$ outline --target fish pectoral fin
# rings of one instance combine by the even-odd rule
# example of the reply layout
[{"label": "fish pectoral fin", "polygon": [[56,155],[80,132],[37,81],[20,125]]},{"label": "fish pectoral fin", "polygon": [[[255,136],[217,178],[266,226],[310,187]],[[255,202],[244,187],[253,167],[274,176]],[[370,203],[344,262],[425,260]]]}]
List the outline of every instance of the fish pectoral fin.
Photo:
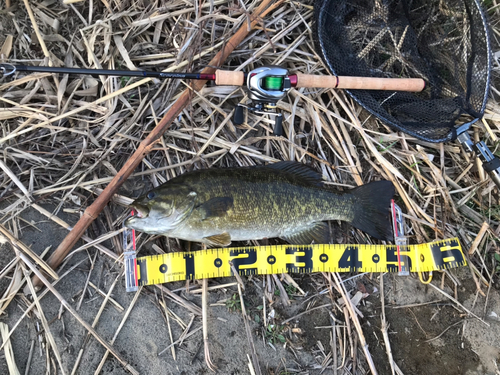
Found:
[{"label": "fish pectoral fin", "polygon": [[329,230],[328,225],[324,222],[317,222],[312,224],[308,227],[300,231],[295,232],[279,237],[292,244],[298,244],[307,245],[313,243],[324,244],[328,243],[329,235]]},{"label": "fish pectoral fin", "polygon": [[203,220],[207,219],[211,217],[221,217],[227,214],[227,213],[233,206],[233,198],[229,197],[218,197],[211,199],[199,206],[199,208],[203,213]]},{"label": "fish pectoral fin", "polygon": [[231,237],[229,233],[225,232],[223,233],[203,238],[203,242],[207,244],[209,246],[215,247],[216,246],[226,246],[230,245],[231,241]]}]

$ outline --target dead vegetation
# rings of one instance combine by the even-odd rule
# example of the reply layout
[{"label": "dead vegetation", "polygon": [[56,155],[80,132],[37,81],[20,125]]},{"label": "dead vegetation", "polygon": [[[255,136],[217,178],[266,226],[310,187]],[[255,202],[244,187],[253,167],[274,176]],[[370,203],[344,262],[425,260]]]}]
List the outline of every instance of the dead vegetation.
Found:
[{"label": "dead vegetation", "polygon": [[[108,349],[97,368],[84,371],[99,373],[109,353],[133,373],[137,371],[113,344],[137,300],[148,298],[141,288],[127,307],[119,305],[110,295],[122,276],[120,271],[105,291],[92,284],[94,264],[100,259],[120,270],[122,223],[128,212],[126,205],[141,192],[192,169],[252,165],[287,160],[296,160],[320,170],[328,181],[342,190],[378,179],[390,179],[397,188],[398,204],[403,208],[409,243],[419,243],[458,236],[469,256],[469,276],[475,281],[477,302],[487,305],[489,294],[498,282],[500,219],[497,188],[477,164],[457,143],[428,144],[394,131],[368,115],[341,90],[294,89],[277,106],[284,116],[285,137],[274,137],[271,118],[247,112],[244,125],[234,126],[231,118],[236,104],[248,102],[243,88],[207,85],[199,92],[193,92],[190,101],[76,247],[53,278],[51,288],[38,292],[33,302],[22,295],[23,287],[31,288],[30,273],[49,268],[44,262],[50,249],[38,255],[21,241],[27,227],[37,229],[37,224],[24,220],[23,213],[35,209],[54,223],[54,230],[68,230],[117,172],[190,83],[186,81],[34,73],[0,81],[0,192],[2,241],[15,250],[15,258],[2,260],[0,313],[2,341],[9,372],[15,375],[17,366],[29,369],[36,339],[29,344],[29,361],[18,364],[9,337],[28,315],[43,339],[48,373],[76,373],[91,333]],[[168,72],[201,71],[235,31],[243,26],[258,2],[215,0],[207,2],[189,1],[46,1],[38,3],[25,1],[4,2],[0,15],[1,58],[12,63],[90,68],[163,70]],[[173,358],[190,335],[204,341],[207,367],[214,370],[217,364],[211,363],[207,296],[218,287],[238,292],[242,314],[240,335],[247,335],[249,345],[245,348],[251,373],[299,373],[328,370],[335,374],[377,373],[376,364],[367,345],[356,304],[346,303],[350,298],[358,302],[363,296],[345,274],[316,274],[307,279],[315,292],[304,292],[293,275],[265,276],[244,279],[230,285],[202,281],[203,303],[192,303],[170,285],[148,288],[168,325],[179,325],[183,334],[169,337],[160,354],[169,349]],[[294,73],[329,74],[315,52],[312,40],[313,7],[310,1],[284,1],[251,32],[222,65],[226,69],[249,70],[262,65],[282,65]],[[279,359],[266,370],[253,341],[262,339],[271,346],[282,345],[300,333],[300,327],[286,326],[298,316],[326,309],[330,317],[329,340],[312,349],[316,362],[305,367],[280,365]],[[87,266],[86,281],[75,303],[59,295],[60,314],[67,309],[87,330],[81,341],[78,357],[65,364],[41,303],[47,292],[57,293],[59,280],[70,277],[82,263]],[[496,46],[493,87],[485,118],[474,127],[476,139],[484,139],[496,153],[500,131],[499,91],[495,87],[500,69],[500,52]],[[432,287],[467,317],[487,322],[464,306],[458,297],[455,271],[435,273]],[[261,289],[263,335],[254,337],[245,308],[245,284],[259,284]],[[103,309],[111,307],[121,310],[122,320],[112,339],[102,339],[95,329]],[[92,326],[78,315],[91,290],[98,290],[103,299]],[[332,222],[335,243],[371,243],[370,237]],[[154,245],[152,251],[178,251],[182,243],[141,235],[137,247]],[[295,292],[302,309],[286,320],[270,313],[277,304],[287,305]],[[380,322],[387,357],[377,361],[389,361],[393,373],[403,373],[392,357],[385,313]],[[494,0],[490,6],[494,44],[500,37],[498,24],[500,8]],[[359,275],[378,285],[383,306],[384,294],[382,275]],[[15,304],[24,311],[20,321],[8,320],[7,311]],[[197,283],[181,288],[195,294],[200,291]],[[182,306],[183,316],[174,314],[171,304]],[[64,211],[72,218],[68,223],[59,218]],[[75,253],[89,255],[76,261]],[[195,336],[203,325],[203,338]]]}]

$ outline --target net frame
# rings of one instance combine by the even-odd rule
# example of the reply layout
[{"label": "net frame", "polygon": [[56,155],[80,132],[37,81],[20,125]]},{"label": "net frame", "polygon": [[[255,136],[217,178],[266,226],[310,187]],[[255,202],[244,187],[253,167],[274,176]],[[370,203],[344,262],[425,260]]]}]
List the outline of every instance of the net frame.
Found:
[{"label": "net frame", "polygon": [[[420,93],[355,90],[346,90],[352,98],[366,110],[394,129],[428,142],[444,142],[454,140],[457,136],[457,127],[468,128],[484,115],[491,80],[492,52],[487,18],[478,0],[380,0],[316,0],[314,5],[315,11],[315,21],[313,27],[316,49],[329,71],[334,75],[378,77],[423,78],[426,82],[426,89]],[[377,51],[374,46],[378,44],[384,46]],[[446,44],[439,49],[439,42]]]}]

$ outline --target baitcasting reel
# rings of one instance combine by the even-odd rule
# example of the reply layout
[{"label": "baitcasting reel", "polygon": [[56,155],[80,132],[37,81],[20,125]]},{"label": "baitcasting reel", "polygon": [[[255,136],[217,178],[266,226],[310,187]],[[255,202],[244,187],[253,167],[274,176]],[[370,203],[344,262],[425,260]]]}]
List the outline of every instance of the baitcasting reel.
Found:
[{"label": "baitcasting reel", "polygon": [[296,85],[296,76],[288,76],[288,70],[277,66],[265,66],[253,70],[246,75],[247,87],[249,94],[249,98],[253,101],[253,106],[246,106],[239,103],[235,109],[233,121],[237,126],[244,122],[244,117],[243,110],[244,108],[255,113],[262,114],[268,114],[275,117],[274,130],[274,135],[283,135],[282,121],[284,116],[276,111],[276,105],[278,101],[285,97],[290,88]]}]

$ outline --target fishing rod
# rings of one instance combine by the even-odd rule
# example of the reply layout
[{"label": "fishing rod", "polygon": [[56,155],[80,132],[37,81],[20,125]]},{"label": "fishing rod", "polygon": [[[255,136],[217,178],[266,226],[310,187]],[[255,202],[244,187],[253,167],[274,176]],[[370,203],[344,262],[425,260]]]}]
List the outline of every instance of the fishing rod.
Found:
[{"label": "fishing rod", "polygon": [[417,78],[387,78],[313,75],[305,74],[289,74],[287,69],[277,66],[263,66],[246,73],[239,71],[216,70],[214,74],[179,72],[166,72],[123,70],[89,69],[62,67],[54,67],[19,65],[0,63],[0,74],[5,77],[13,75],[17,72],[35,72],[69,74],[79,74],[97,76],[123,76],[147,78],[203,80],[211,81],[218,85],[246,86],[252,105],[248,106],[241,104],[236,105],[233,121],[237,126],[244,122],[244,109],[261,114],[267,114],[275,117],[274,134],[282,135],[282,125],[283,115],[276,110],[278,101],[284,98],[290,89],[296,87],[377,90],[420,92],[425,88],[425,80]]}]

